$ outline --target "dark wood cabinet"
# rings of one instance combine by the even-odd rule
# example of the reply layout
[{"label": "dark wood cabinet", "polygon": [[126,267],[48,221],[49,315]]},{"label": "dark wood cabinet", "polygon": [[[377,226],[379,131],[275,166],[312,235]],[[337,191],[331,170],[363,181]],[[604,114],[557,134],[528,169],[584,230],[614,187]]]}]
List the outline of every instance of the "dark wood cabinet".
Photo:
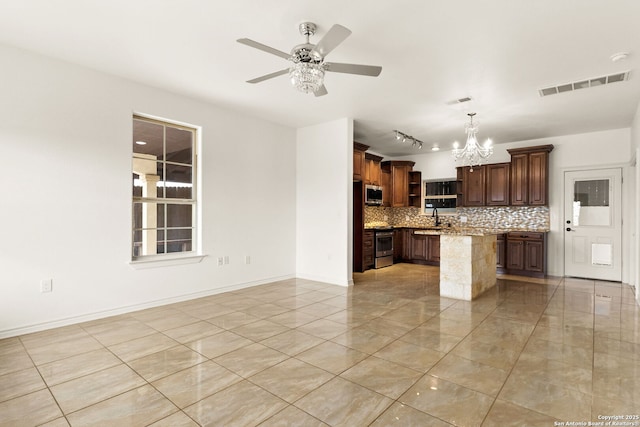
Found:
[{"label": "dark wood cabinet", "polygon": [[403,238],[402,259],[405,261],[411,261],[411,252],[412,245],[413,229],[403,229],[402,236],[403,234]]},{"label": "dark wood cabinet", "polygon": [[486,206],[509,206],[510,193],[509,189],[510,185],[510,163],[487,164],[485,165],[486,187]]},{"label": "dark wood cabinet", "polygon": [[496,242],[496,265],[498,272],[504,272],[506,269],[506,234],[498,234]]},{"label": "dark wood cabinet", "polygon": [[404,240],[404,229],[395,229],[393,238],[394,238],[393,242],[394,256],[394,262],[398,262],[402,260],[403,256]]},{"label": "dark wood cabinet", "polygon": [[476,166],[472,168],[468,167],[462,167],[462,202],[464,207],[485,206],[485,166]]},{"label": "dark wood cabinet", "polygon": [[363,236],[363,265],[365,270],[372,267],[374,263],[374,232],[366,230]]},{"label": "dark wood cabinet", "polygon": [[365,153],[365,171],[364,178],[365,184],[380,186],[382,185],[381,170],[381,164],[382,157],[374,155],[370,153]]},{"label": "dark wood cabinet", "polygon": [[492,206],[547,206],[549,197],[549,154],[553,149],[553,145],[540,146],[512,149],[507,150],[511,156],[511,162],[507,163],[488,164],[482,166],[457,168],[457,205],[465,207]]},{"label": "dark wood cabinet", "polygon": [[529,201],[529,206],[544,206],[548,205],[548,175],[549,151],[541,151],[539,152],[533,152],[529,154],[529,181],[528,185]]},{"label": "dark wood cabinet", "polygon": [[511,197],[511,205],[516,206],[548,206],[549,167],[549,153],[554,149],[553,145],[545,145],[532,147],[512,149],[507,150],[511,156],[511,189],[510,193]]},{"label": "dark wood cabinet", "polygon": [[435,265],[439,265],[440,261],[440,235],[428,235],[427,252],[427,261]]},{"label": "dark wood cabinet", "polygon": [[365,176],[365,151],[370,147],[368,146],[354,141],[353,162],[353,181],[363,181]]},{"label": "dark wood cabinet", "polygon": [[413,234],[411,241],[411,260],[416,261],[427,261],[428,255],[428,247],[427,242],[429,237],[426,235]]},{"label": "dark wood cabinet", "polygon": [[[390,174],[388,187],[386,193],[390,193],[388,197],[390,207],[405,207],[409,206],[409,174],[416,162],[408,161],[386,161],[381,163],[381,170]],[[383,198],[385,191],[383,188]]]},{"label": "dark wood cabinet", "polygon": [[506,238],[506,272],[512,274],[529,275],[527,276],[543,277],[546,273],[546,233],[540,232],[509,232]]},{"label": "dark wood cabinet", "polygon": [[440,262],[440,236],[428,234],[415,234],[416,229],[407,228],[403,230],[403,245],[401,261],[412,263],[438,266]]},{"label": "dark wood cabinet", "polygon": [[528,204],[528,154],[512,154],[511,157],[511,205],[516,206],[523,206]]},{"label": "dark wood cabinet", "polygon": [[417,207],[421,207],[422,189],[422,175],[420,171],[408,171],[408,206]]},{"label": "dark wood cabinet", "polygon": [[390,171],[381,168],[381,185],[383,193],[382,206],[387,207],[391,207],[391,175]]}]

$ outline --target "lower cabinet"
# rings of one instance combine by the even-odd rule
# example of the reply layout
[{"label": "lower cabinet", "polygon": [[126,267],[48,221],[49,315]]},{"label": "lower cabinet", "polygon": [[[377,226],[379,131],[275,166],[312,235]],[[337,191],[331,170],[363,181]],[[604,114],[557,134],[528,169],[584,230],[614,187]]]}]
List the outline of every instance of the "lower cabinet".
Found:
[{"label": "lower cabinet", "polygon": [[546,233],[540,232],[509,232],[506,237],[506,272],[510,274],[524,275],[538,277],[543,277],[546,273]]},{"label": "lower cabinet", "polygon": [[393,240],[394,258],[394,262],[400,262],[403,257],[404,239],[404,235],[405,229],[395,229],[394,232]]},{"label": "lower cabinet", "polygon": [[439,266],[440,261],[440,236],[436,235],[414,234],[414,229],[404,229],[404,245],[402,261],[420,264]]},{"label": "lower cabinet", "polygon": [[365,270],[372,267],[374,263],[374,231],[365,231],[363,235],[363,266]]},{"label": "lower cabinet", "polygon": [[501,273],[506,272],[506,234],[497,234],[496,251],[496,262],[497,272]]}]

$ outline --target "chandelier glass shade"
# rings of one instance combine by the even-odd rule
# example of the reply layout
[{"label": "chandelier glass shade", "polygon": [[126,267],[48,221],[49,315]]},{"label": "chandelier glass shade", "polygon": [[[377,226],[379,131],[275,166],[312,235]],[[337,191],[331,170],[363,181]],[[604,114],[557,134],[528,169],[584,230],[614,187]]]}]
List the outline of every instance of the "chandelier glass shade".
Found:
[{"label": "chandelier glass shade", "polygon": [[298,90],[305,93],[315,93],[322,86],[325,73],[325,66],[323,63],[305,62],[294,62],[292,66],[289,69],[289,74],[292,85]]},{"label": "chandelier glass shade", "polygon": [[462,161],[463,165],[471,167],[470,171],[473,171],[473,166],[478,166],[489,157],[493,154],[493,149],[491,140],[487,139],[483,145],[479,144],[476,136],[479,129],[478,124],[473,122],[474,113],[469,113],[470,121],[465,127],[465,131],[467,134],[467,139],[466,144],[463,148],[459,148],[458,143],[454,142],[454,148],[452,152],[455,161]]}]

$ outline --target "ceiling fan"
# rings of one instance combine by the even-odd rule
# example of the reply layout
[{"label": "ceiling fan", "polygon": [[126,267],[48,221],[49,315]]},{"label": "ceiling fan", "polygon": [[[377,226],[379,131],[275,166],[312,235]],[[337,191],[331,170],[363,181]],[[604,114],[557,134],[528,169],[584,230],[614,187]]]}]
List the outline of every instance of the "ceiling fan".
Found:
[{"label": "ceiling fan", "polygon": [[292,62],[290,67],[247,81],[249,83],[258,83],[288,73],[294,86],[299,90],[306,93],[312,93],[316,96],[322,96],[328,93],[324,84],[324,71],[377,77],[383,69],[379,66],[374,66],[355,64],[324,62],[325,57],[351,34],[350,30],[338,24],[332,26],[322,39],[316,45],[309,43],[309,37],[315,34],[317,28],[315,24],[310,22],[304,22],[299,25],[299,32],[306,37],[306,42],[298,45],[292,49],[290,54],[246,38],[237,39],[239,43],[276,55]]}]

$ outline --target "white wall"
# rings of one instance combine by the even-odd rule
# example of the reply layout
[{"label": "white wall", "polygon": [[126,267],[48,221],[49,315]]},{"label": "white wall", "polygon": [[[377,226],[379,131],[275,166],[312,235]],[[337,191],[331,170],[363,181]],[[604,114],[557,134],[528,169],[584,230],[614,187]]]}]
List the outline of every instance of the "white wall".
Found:
[{"label": "white wall", "polygon": [[632,241],[631,262],[632,270],[631,274],[632,280],[632,284],[635,284],[635,290],[636,298],[640,303],[640,209],[640,165],[637,164],[640,160],[640,104],[639,104],[634,117],[631,128],[631,140],[630,155],[632,159],[634,176],[633,179],[635,186],[631,199],[633,206],[633,226]]},{"label": "white wall", "polygon": [[[0,146],[2,155],[0,209],[2,240],[0,247],[0,338],[143,307],[295,276],[295,192],[296,130],[250,118],[187,98],[16,49],[0,46],[2,94],[0,105]],[[133,111],[185,122],[202,127],[201,167],[202,177],[202,250],[208,256],[199,264],[136,270],[129,266],[131,238],[131,119]],[[53,278],[53,293],[40,293],[39,281],[46,278]],[[229,255],[230,264],[218,268],[215,257]],[[243,264],[245,254],[251,256],[251,265]]]},{"label": "white wall", "polygon": [[[601,168],[609,166],[624,166],[623,174],[628,174],[630,146],[630,129],[626,128],[607,131],[570,135],[509,143],[495,144],[490,163],[508,162],[511,158],[506,149],[522,147],[551,144],[555,146],[550,156],[550,229],[548,244],[548,274],[560,276],[564,275],[564,194],[564,171],[585,168]],[[441,151],[435,153],[431,152],[398,158],[415,161],[414,170],[420,170],[424,179],[449,178],[456,176],[455,165],[450,151]],[[629,284],[630,276],[630,220],[623,225],[623,281]],[[633,210],[628,200],[634,186],[625,185],[623,192],[623,219],[633,215]]]},{"label": "white wall", "polygon": [[352,227],[353,123],[351,119],[345,118],[323,124],[297,129],[297,185],[296,268],[297,277],[310,279],[345,286],[352,282]]}]

